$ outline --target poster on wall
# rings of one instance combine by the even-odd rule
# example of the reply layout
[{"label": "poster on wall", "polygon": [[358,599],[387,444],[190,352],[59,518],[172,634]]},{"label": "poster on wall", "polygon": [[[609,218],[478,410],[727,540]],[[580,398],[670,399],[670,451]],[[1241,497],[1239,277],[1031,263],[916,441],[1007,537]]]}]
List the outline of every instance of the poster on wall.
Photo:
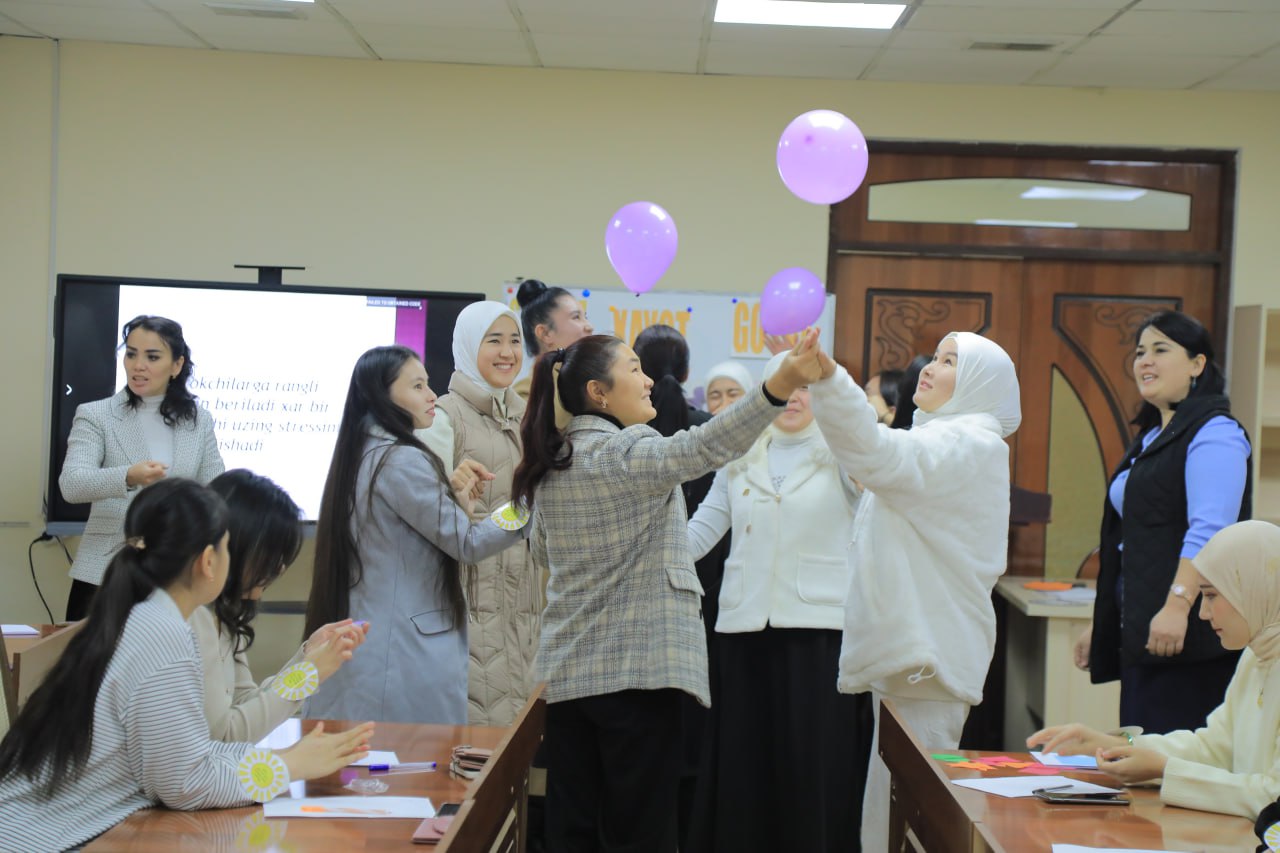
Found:
[{"label": "poster on wall", "polygon": [[[685,384],[686,395],[694,406],[702,408],[705,401],[704,381],[707,371],[720,362],[729,359],[740,361],[755,379],[759,379],[765,364],[771,355],[765,344],[760,318],[760,299],[758,294],[660,291],[655,290],[639,295],[623,289],[565,287],[580,302],[588,319],[597,333],[615,335],[631,345],[639,333],[650,326],[660,324],[672,326],[689,341],[691,358],[689,379]],[[821,328],[821,343],[828,353],[833,350],[834,297],[829,294],[817,325]],[[499,301],[506,302],[518,313],[515,283],[504,284]],[[526,358],[521,375],[528,375],[532,361]]]}]

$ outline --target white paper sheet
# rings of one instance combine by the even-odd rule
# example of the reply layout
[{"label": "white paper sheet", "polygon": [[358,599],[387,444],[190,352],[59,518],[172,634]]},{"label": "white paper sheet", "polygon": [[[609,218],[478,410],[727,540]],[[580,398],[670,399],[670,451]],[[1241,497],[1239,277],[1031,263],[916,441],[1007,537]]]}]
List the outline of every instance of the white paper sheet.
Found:
[{"label": "white paper sheet", "polygon": [[20,624],[1,624],[0,631],[4,636],[39,636],[39,630],[32,626]]},{"label": "white paper sheet", "polygon": [[371,750],[365,758],[353,763],[347,766],[361,766],[380,765],[397,766],[401,763],[394,751],[381,751]]},{"label": "white paper sheet", "polygon": [[1009,798],[1032,797],[1037,789],[1057,788],[1061,786],[1071,786],[1056,793],[1120,793],[1119,789],[1110,788],[1076,780],[1063,776],[1017,776],[988,779],[970,779],[954,780],[953,784],[987,793]]},{"label": "white paper sheet", "polygon": [[1030,752],[1031,757],[1038,762],[1047,766],[1061,766],[1085,769],[1097,769],[1097,761],[1095,756],[1087,755],[1062,755],[1055,753]]},{"label": "white paper sheet", "polygon": [[338,796],[334,797],[305,797],[301,798],[279,797],[263,805],[264,817],[269,818],[321,818],[325,819],[344,818],[367,819],[404,818],[426,819],[436,814],[430,798],[367,796]]},{"label": "white paper sheet", "polygon": [[1068,844],[1052,844],[1052,853],[1168,853],[1168,851],[1160,851],[1144,849],[1118,848],[1099,848]]}]

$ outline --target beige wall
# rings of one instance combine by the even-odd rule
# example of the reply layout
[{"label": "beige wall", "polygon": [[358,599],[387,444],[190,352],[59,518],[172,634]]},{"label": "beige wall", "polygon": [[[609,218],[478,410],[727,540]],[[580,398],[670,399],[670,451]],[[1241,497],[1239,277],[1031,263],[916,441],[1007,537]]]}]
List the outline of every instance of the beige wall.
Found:
[{"label": "beige wall", "polygon": [[[504,278],[535,274],[563,283],[593,285],[613,282],[601,244],[606,219],[619,204],[644,197],[671,210],[681,231],[680,253],[663,287],[754,290],[777,268],[800,264],[825,269],[827,213],[792,198],[775,175],[773,152],[779,130],[797,113],[817,107],[839,108],[875,137],[1236,148],[1242,150],[1235,275],[1236,301],[1280,305],[1270,277],[1279,264],[1280,95],[941,86],[471,67],[227,53],[71,42],[56,51],[47,42],[0,37],[0,187],[0,273],[13,384],[0,495],[0,520],[29,526],[0,529],[0,620],[33,619],[39,608],[23,563],[26,544],[39,530],[49,319],[48,245],[55,62],[59,77],[56,272],[247,281],[235,262],[307,265],[293,282],[493,290]],[[36,562],[59,617],[67,588],[60,552],[41,544]]]}]

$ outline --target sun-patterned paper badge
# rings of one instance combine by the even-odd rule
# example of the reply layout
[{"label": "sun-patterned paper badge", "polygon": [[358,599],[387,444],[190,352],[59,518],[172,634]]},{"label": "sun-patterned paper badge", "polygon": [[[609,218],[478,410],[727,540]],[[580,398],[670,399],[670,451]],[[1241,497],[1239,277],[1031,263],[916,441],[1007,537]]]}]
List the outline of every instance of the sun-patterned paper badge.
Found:
[{"label": "sun-patterned paper badge", "polygon": [[308,661],[302,661],[288,668],[278,675],[273,684],[273,688],[277,695],[288,701],[299,701],[307,698],[316,692],[319,686],[319,676],[315,665]]},{"label": "sun-patterned paper badge", "polygon": [[490,517],[495,524],[504,530],[513,531],[523,528],[529,521],[530,513],[526,510],[517,506],[513,503],[509,502],[493,512]]},{"label": "sun-patterned paper badge", "polygon": [[1280,851],[1280,822],[1276,822],[1267,828],[1263,834],[1262,838],[1263,842],[1267,845],[1267,849],[1271,851]]},{"label": "sun-patterned paper badge", "polygon": [[267,802],[287,790],[289,783],[289,775],[285,764],[274,752],[264,749],[256,749],[249,752],[241,761],[238,768],[239,777],[243,788],[249,798],[257,802]]}]

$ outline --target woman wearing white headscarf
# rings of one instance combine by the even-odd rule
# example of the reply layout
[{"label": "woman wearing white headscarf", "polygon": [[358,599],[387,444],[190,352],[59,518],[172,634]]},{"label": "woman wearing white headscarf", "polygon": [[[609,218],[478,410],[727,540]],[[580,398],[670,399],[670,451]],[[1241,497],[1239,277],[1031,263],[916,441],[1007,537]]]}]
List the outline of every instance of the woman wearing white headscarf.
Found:
[{"label": "woman wearing white headscarf", "polygon": [[705,381],[706,409],[712,415],[741,398],[747,390],[755,385],[750,373],[745,366],[736,361],[726,360],[716,365],[707,373]]},{"label": "woman wearing white headscarf", "polygon": [[[473,511],[484,516],[509,502],[513,473],[523,454],[519,429],[526,402],[510,387],[522,364],[521,336],[516,314],[501,303],[485,301],[468,305],[459,315],[454,329],[453,352],[455,367],[447,394],[437,399],[437,418],[427,432],[435,432],[444,420],[453,443],[449,450],[456,464],[467,458],[481,464],[493,475]],[[470,614],[469,637],[468,719],[471,725],[509,726],[532,690],[532,667],[541,627],[542,591],[538,572],[533,569],[527,548],[521,543],[485,560],[462,567]]]},{"label": "woman wearing white headscarf", "polygon": [[[854,851],[871,740],[871,712],[866,697],[838,693],[832,677],[837,667],[850,567],[844,556],[860,495],[853,482],[842,473],[813,420],[807,387],[792,392],[784,410],[744,456],[718,471],[708,494],[689,523],[690,549],[696,560],[732,529],[732,545],[725,567],[714,638],[720,675],[712,686],[713,740],[704,752],[691,849],[741,852],[757,850]],[[782,351],[764,368],[764,380],[771,378],[787,354]]]},{"label": "woman wearing white headscarf", "polygon": [[[1004,441],[1021,423],[1019,388],[1013,363],[1000,346],[974,333],[947,334],[920,375],[914,398],[917,406],[912,430],[892,430],[878,423],[875,409],[842,367],[825,358],[822,380],[809,386],[816,420],[838,463],[866,488],[848,552],[853,577],[846,604],[838,689],[850,693],[871,690],[877,718],[882,697],[892,700],[901,718],[929,748],[956,749],[970,707],[979,703],[995,640],[995,615],[989,594],[1006,567],[1010,477],[1008,447]],[[888,772],[878,754],[873,751],[863,810],[862,850],[881,851],[887,849]]]},{"label": "woman wearing white headscarf", "polygon": [[1029,737],[1028,745],[1043,744],[1046,752],[1097,754],[1100,768],[1127,783],[1161,780],[1160,798],[1168,804],[1253,818],[1280,795],[1280,669],[1274,666],[1280,658],[1280,527],[1256,519],[1231,525],[1216,533],[1192,561],[1202,580],[1199,618],[1209,622],[1226,650],[1244,649],[1221,706],[1209,714],[1205,727],[1192,731],[1182,730],[1163,735],[1104,734],[1078,724],[1048,728]]}]

